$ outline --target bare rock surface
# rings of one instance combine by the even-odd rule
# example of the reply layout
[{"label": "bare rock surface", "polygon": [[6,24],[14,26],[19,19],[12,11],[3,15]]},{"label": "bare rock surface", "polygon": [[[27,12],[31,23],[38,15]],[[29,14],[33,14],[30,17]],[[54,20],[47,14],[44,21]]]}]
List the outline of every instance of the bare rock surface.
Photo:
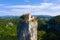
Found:
[{"label": "bare rock surface", "polygon": [[29,14],[25,14],[21,16],[20,19],[19,24],[18,22],[17,32],[17,36],[18,40],[37,40],[37,25],[38,27],[37,22],[35,18],[35,17]]}]

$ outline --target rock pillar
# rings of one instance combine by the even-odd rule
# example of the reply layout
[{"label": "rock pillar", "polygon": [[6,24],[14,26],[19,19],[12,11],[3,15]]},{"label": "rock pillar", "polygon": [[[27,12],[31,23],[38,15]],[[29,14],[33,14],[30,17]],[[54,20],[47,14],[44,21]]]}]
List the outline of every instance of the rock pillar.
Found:
[{"label": "rock pillar", "polygon": [[17,36],[18,40],[37,40],[37,22],[34,16],[33,16],[29,14],[25,14],[21,16],[18,24],[17,31]]}]

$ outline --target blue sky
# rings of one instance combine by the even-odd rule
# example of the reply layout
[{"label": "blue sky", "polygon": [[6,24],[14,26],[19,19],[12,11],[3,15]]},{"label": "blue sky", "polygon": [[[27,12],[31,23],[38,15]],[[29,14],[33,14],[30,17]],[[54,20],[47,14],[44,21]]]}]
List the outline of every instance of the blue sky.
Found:
[{"label": "blue sky", "polygon": [[9,15],[19,16],[26,13],[29,13],[33,15],[49,15],[53,16],[60,15],[60,0],[0,0],[0,16]]}]

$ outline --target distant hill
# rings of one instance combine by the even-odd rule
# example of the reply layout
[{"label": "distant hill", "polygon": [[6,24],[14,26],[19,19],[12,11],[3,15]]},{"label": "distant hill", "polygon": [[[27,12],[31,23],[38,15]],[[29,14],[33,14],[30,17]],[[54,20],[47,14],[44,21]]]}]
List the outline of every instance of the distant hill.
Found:
[{"label": "distant hill", "polygon": [[0,18],[19,18],[19,16],[13,16],[8,15],[4,16],[0,16]]},{"label": "distant hill", "polygon": [[[42,18],[52,18],[52,16],[48,15],[32,15],[34,16]],[[0,18],[13,18],[14,17],[19,18],[21,16],[15,16],[8,15],[4,16],[0,16]]]},{"label": "distant hill", "polygon": [[34,16],[42,18],[52,18],[54,16],[46,15],[34,15]]}]

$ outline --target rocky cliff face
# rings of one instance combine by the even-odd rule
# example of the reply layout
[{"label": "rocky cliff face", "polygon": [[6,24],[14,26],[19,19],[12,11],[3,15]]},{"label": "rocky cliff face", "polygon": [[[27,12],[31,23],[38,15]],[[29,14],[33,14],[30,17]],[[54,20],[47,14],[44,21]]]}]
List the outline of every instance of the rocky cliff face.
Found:
[{"label": "rocky cliff face", "polygon": [[21,16],[20,19],[19,23],[18,24],[17,32],[17,36],[18,40],[37,40],[37,22],[34,16],[33,16],[29,14],[25,14]]}]

